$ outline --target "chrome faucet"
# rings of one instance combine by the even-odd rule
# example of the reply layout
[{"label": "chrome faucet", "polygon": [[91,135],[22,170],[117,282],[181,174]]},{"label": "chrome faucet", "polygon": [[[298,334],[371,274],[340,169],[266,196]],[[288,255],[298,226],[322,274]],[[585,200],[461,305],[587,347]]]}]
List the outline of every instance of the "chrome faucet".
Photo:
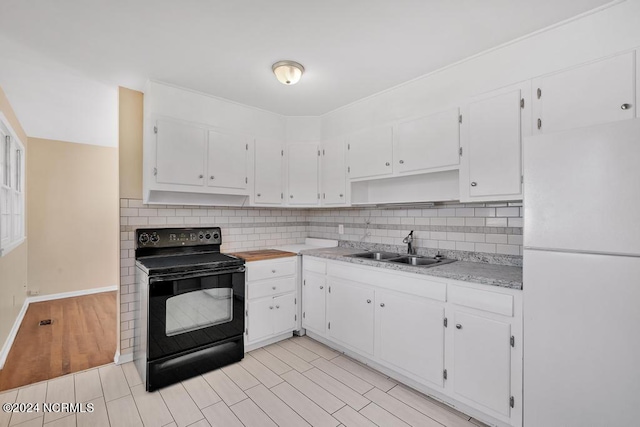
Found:
[{"label": "chrome faucet", "polygon": [[403,243],[407,244],[408,246],[407,253],[410,255],[414,255],[416,254],[416,250],[413,246],[413,230],[411,230],[411,232],[403,239]]}]

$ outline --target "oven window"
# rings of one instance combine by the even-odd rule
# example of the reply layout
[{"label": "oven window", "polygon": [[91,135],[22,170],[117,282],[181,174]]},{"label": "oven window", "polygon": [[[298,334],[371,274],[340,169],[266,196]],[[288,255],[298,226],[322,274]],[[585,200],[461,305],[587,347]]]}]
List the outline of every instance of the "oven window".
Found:
[{"label": "oven window", "polygon": [[230,288],[214,288],[188,292],[169,298],[166,302],[166,336],[172,336],[232,321],[233,319],[233,290]]}]

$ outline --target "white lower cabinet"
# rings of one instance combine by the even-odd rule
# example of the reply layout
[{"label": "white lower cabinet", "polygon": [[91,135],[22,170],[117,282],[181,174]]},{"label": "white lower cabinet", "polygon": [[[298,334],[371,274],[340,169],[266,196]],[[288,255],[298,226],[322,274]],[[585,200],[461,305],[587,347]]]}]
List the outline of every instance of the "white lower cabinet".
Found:
[{"label": "white lower cabinet", "polygon": [[247,262],[246,287],[246,323],[245,350],[251,350],[269,344],[283,338],[283,335],[296,329],[297,321],[296,309],[298,300],[297,289],[295,285],[297,256],[272,260]]},{"label": "white lower cabinet", "polygon": [[426,299],[393,292],[376,290],[375,294],[376,308],[376,325],[377,355],[380,359],[401,372],[433,384],[439,387],[443,387],[444,353],[444,322],[445,314],[443,304],[434,304]]},{"label": "white lower cabinet", "polygon": [[492,425],[522,427],[522,291],[433,277],[304,256],[303,261],[304,280],[302,305],[304,326],[308,334],[381,370],[388,375]]},{"label": "white lower cabinet", "polygon": [[511,324],[456,310],[453,314],[453,354],[451,370],[452,374],[451,380],[454,394],[459,399],[478,404],[504,416],[509,416],[510,412],[511,384],[511,347],[510,343],[511,331]]},{"label": "white lower cabinet", "polygon": [[323,334],[326,330],[326,281],[325,276],[305,271],[302,289],[302,300],[305,301],[302,317],[302,326],[307,329]]},{"label": "white lower cabinet", "polygon": [[340,342],[347,346],[372,355],[374,350],[374,290],[356,283],[329,278],[327,282],[328,286],[327,311],[328,323],[328,336],[335,340]]}]

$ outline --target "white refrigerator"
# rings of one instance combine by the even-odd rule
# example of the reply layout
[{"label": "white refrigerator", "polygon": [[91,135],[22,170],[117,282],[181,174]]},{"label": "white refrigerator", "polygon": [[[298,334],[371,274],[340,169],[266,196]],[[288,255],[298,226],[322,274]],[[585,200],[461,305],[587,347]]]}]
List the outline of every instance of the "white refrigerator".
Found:
[{"label": "white refrigerator", "polygon": [[640,426],[640,118],[587,128],[530,137],[524,141],[524,170],[525,180],[523,301],[524,307],[524,427],[589,427]]}]

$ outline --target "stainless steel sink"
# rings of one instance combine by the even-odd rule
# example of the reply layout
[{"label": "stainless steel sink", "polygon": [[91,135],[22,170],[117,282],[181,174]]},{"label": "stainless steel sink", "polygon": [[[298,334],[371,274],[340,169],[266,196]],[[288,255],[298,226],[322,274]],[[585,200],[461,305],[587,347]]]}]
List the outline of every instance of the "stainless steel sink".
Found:
[{"label": "stainless steel sink", "polygon": [[401,255],[397,253],[377,252],[367,252],[363,253],[359,253],[348,256],[360,258],[366,258],[376,260],[386,260],[394,258],[397,258]]},{"label": "stainless steel sink", "polygon": [[415,266],[419,266],[428,267],[446,264],[456,261],[451,259],[437,258],[431,258],[416,256],[404,256],[396,258],[390,259],[386,261],[393,263],[405,264]]}]

